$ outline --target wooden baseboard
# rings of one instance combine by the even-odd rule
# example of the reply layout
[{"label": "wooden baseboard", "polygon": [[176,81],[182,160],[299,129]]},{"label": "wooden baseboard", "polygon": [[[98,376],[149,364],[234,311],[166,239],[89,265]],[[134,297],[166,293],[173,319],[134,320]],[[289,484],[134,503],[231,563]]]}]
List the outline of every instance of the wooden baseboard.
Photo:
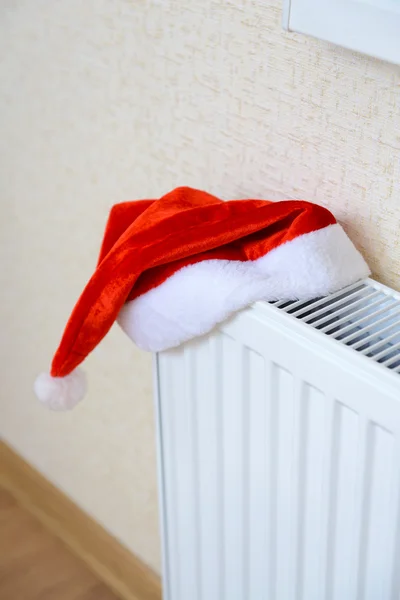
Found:
[{"label": "wooden baseboard", "polygon": [[7,489],[16,499],[21,504],[69,547],[75,555],[79,556],[95,574],[109,586],[123,600],[162,600],[160,579],[156,574],[68,498],[8,446],[0,441],[0,485]]}]

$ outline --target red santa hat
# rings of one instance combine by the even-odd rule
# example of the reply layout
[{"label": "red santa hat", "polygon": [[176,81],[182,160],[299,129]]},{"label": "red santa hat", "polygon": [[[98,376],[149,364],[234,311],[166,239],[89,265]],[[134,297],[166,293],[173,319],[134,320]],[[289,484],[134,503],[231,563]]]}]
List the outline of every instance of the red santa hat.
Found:
[{"label": "red santa hat", "polygon": [[369,275],[368,266],[328,209],[305,201],[238,200],[225,202],[207,193],[189,188],[178,188],[160,199],[127,202],[115,205],[110,212],[97,266],[72,313],[52,362],[50,374],[40,374],[35,383],[35,391],[40,400],[56,411],[72,407],[84,396],[86,384],[83,373],[77,368],[108,332],[115,321],[139,347],[154,352],[165,350],[207,332],[234,312],[258,300],[309,299],[328,294]]}]

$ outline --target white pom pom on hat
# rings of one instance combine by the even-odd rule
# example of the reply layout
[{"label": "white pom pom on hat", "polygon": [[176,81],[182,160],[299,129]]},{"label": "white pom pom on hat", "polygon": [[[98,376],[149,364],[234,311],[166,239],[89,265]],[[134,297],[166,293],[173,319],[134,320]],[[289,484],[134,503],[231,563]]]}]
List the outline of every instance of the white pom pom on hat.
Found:
[{"label": "white pom pom on hat", "polygon": [[64,377],[53,377],[47,373],[41,373],[36,379],[34,386],[34,390],[36,395],[42,404],[54,411],[63,411],[72,409],[82,400],[85,395],[87,387],[86,380],[86,374],[81,369],[77,368]]}]

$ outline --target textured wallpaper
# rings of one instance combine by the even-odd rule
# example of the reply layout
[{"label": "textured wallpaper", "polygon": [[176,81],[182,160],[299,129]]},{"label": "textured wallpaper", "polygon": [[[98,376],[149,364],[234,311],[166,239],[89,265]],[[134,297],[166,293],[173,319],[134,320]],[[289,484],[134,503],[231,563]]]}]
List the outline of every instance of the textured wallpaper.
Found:
[{"label": "textured wallpaper", "polygon": [[31,390],[35,374],[47,366],[71,309],[93,269],[109,207],[115,202],[138,197],[157,197],[178,185],[194,185],[224,197],[305,198],[325,205],[332,210],[369,261],[377,279],[400,289],[399,221],[400,217],[400,68],[371,59],[301,36],[284,33],[280,25],[281,1],[165,0],[36,0],[5,0],[0,6],[0,75],[1,305],[1,429],[4,437],[85,509],[157,570],[160,564],[157,513],[156,476],[150,356],[137,351],[116,327],[87,361],[90,392],[84,403],[69,415],[52,414],[37,405]]}]

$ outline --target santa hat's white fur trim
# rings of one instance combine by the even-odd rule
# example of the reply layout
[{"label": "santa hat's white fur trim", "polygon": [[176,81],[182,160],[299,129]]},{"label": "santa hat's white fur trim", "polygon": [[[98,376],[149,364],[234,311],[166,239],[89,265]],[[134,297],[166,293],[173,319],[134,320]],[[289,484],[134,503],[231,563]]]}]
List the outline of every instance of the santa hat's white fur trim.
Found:
[{"label": "santa hat's white fur trim", "polygon": [[369,268],[340,225],[335,224],[298,237],[280,246],[254,261],[207,260],[182,268],[160,285],[123,306],[117,320],[121,327],[138,346],[146,350],[161,351],[176,346],[192,338],[206,333],[233,313],[259,300],[271,301],[281,299],[310,299],[327,295],[369,275]]},{"label": "santa hat's white fur trim", "polygon": [[34,385],[34,391],[39,400],[46,406],[52,410],[57,411],[63,411],[71,409],[82,400],[86,392],[86,375],[81,369],[76,369],[68,375],[64,377],[53,377],[47,373],[41,373],[37,378]]}]

